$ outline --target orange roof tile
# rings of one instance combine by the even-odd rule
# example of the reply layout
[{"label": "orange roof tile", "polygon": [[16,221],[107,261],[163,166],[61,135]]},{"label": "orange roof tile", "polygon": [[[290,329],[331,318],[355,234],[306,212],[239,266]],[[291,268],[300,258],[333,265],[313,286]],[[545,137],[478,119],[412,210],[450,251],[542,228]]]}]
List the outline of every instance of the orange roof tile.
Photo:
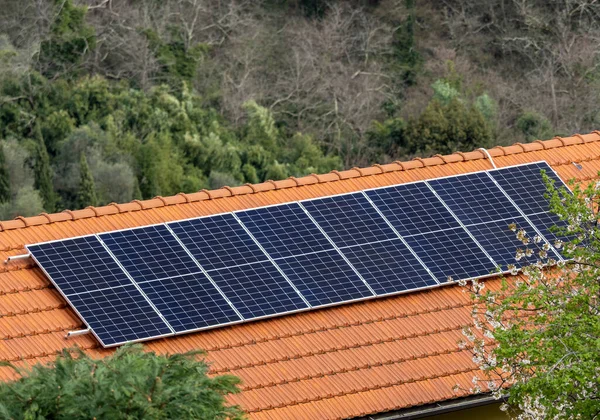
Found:
[{"label": "orange roof tile", "polygon": [[[334,419],[378,413],[465,396],[465,391],[454,392],[451,387],[458,382],[466,390],[476,369],[467,350],[460,350],[457,345],[462,327],[470,322],[470,301],[457,285],[351,304],[148,342],[147,349],[162,353],[176,353],[200,348],[207,350],[212,374],[231,373],[242,378],[242,392],[229,399],[245,408],[253,420],[294,418]],[[0,222],[0,259],[25,253],[25,244],[113,230],[329,195],[493,168],[484,150],[372,166],[251,185],[164,197],[24,218]],[[17,260],[0,267],[0,359],[22,365],[48,362],[65,347],[77,345],[94,357],[110,354],[112,350],[101,348],[91,334],[64,339],[66,332],[84,326],[37,267],[28,260]],[[600,131],[589,134],[489,149],[489,154],[498,167],[543,160],[547,161],[563,179],[591,180],[596,178],[600,167]],[[0,380],[14,378],[14,371],[0,367]],[[488,287],[498,287],[499,280],[487,280]]]}]

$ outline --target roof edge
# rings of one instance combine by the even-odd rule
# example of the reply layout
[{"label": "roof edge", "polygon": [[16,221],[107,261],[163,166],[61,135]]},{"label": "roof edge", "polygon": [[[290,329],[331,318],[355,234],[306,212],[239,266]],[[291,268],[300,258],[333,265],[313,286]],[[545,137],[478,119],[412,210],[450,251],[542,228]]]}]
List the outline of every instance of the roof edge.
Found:
[{"label": "roof edge", "polygon": [[[360,168],[356,167],[348,170],[340,171],[334,170],[326,174],[311,174],[300,178],[292,177],[277,181],[270,180],[256,184],[246,184],[234,187],[225,186],[219,189],[211,190],[203,190],[192,193],[179,193],[175,195],[166,197],[159,196],[146,200],[134,200],[128,203],[119,204],[113,203],[104,206],[96,207],[91,206],[78,210],[65,210],[61,212],[49,214],[45,213],[35,216],[27,217],[17,216],[14,220],[0,221],[0,232],[9,230],[18,229],[64,221],[81,219],[123,213],[146,210],[154,208],[202,201],[232,196],[251,194],[306,185],[337,181],[346,179],[414,169],[489,158],[481,148],[470,152],[457,152],[447,155],[438,154],[427,158],[417,157],[409,161],[397,161],[387,164],[374,164],[368,167]],[[497,146],[486,150],[492,158],[543,150],[565,147],[573,145],[600,141],[600,131],[596,130],[591,133],[583,135],[577,134],[564,138],[557,136],[549,140],[537,140],[530,143],[515,143],[510,146]]]}]

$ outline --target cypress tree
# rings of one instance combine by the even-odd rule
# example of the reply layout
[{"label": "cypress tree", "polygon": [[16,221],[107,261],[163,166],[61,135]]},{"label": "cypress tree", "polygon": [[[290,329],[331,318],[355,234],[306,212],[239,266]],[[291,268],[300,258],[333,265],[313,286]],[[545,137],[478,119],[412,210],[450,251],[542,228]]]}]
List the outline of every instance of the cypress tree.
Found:
[{"label": "cypress tree", "polygon": [[35,130],[35,138],[36,142],[35,153],[34,176],[35,180],[34,187],[39,190],[44,205],[44,209],[48,212],[52,212],[56,211],[57,203],[57,197],[53,187],[52,174],[48,153],[43,138],[39,124],[37,124]]},{"label": "cypress tree", "polygon": [[80,179],[77,200],[79,208],[84,208],[88,206],[97,206],[97,198],[94,180],[84,153],[82,153],[80,159]]},{"label": "cypress tree", "polygon": [[0,141],[0,203],[8,202],[10,199],[10,180],[2,143]]}]

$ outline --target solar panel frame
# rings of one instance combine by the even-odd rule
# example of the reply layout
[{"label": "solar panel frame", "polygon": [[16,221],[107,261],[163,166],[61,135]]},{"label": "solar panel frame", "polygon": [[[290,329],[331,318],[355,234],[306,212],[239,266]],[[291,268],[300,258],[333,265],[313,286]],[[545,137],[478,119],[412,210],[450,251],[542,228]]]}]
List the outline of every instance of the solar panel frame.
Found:
[{"label": "solar panel frame", "polygon": [[[104,347],[113,347],[124,343],[105,346],[101,339],[95,334],[94,330],[90,328],[88,323],[81,315],[60,289],[57,287],[59,291],[88,327],[92,333]],[[438,287],[445,284],[443,281],[438,284],[420,288],[404,290],[388,294],[387,296],[396,295],[427,289]],[[265,318],[270,318],[282,315],[303,312],[310,309],[310,308],[296,310],[288,312],[269,315],[262,317],[254,318],[251,320],[257,320]],[[373,299],[377,296],[363,298],[325,305],[319,308],[334,306],[342,304]],[[244,320],[226,324],[221,324],[189,331],[185,331],[185,333],[210,329],[244,322]],[[223,212],[212,215],[195,217],[176,221],[181,222],[206,217],[229,214],[234,214],[237,212]],[[171,336],[176,334],[169,333],[161,336],[154,336],[138,340],[126,341],[129,342],[139,342]],[[361,191],[365,195],[370,191],[380,190],[390,186],[365,189]],[[536,163],[547,163],[543,161],[529,163],[508,166],[500,169],[512,167],[524,166]],[[42,265],[36,259],[36,262],[52,282],[54,283],[51,277],[46,271]],[[424,181],[415,181],[396,185],[399,186],[421,183]],[[478,278],[484,278],[498,275],[498,273],[490,273],[492,274],[475,277]],[[37,243],[31,245],[37,245],[50,242],[59,242],[63,240],[60,240]],[[439,178],[450,178],[461,175],[452,175]],[[71,239],[88,236],[96,236],[94,235],[83,235],[81,236],[67,239]],[[280,204],[275,205],[259,207],[255,209],[267,207],[279,206]],[[149,226],[160,225],[165,223],[157,223]],[[489,172],[494,170],[479,171],[482,172]],[[129,228],[119,230],[130,230]],[[551,170],[556,174],[554,170],[550,167]],[[344,193],[339,195],[350,194]],[[292,204],[297,202],[286,203]],[[507,274],[507,271],[502,272]],[[333,197],[334,195],[327,197]]]}]

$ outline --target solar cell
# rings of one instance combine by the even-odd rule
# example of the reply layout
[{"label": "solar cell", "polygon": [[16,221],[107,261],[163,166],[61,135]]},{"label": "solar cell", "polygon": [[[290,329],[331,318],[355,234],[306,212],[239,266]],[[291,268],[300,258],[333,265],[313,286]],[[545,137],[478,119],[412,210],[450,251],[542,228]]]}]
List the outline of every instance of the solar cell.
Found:
[{"label": "solar cell", "polygon": [[166,278],[195,273],[200,271],[194,261],[164,225],[156,225],[142,228],[113,232],[99,235],[106,245],[132,277],[137,282]]},{"label": "solar cell", "polygon": [[488,275],[496,270],[496,267],[465,231],[461,228],[447,230],[407,237],[406,240],[409,245],[438,279],[442,283],[450,278],[455,281],[475,277]]},{"label": "solar cell", "polygon": [[355,193],[301,202],[302,204],[338,247],[348,246],[389,239],[398,238],[395,233],[373,207],[364,195],[360,193]]},{"label": "solar cell", "polygon": [[153,337],[173,334],[169,328],[134,285],[126,285],[117,287],[92,291],[69,296],[68,298],[72,305],[79,313],[100,340],[103,346],[113,346],[131,341],[147,339]]},{"label": "solar cell", "polygon": [[[575,236],[566,235],[562,232],[558,232],[554,227],[566,229],[568,223],[562,220],[555,214],[547,212],[527,216],[531,221],[532,223],[551,244],[554,244],[556,240],[560,240],[564,242],[568,242],[576,238]],[[535,235],[535,232],[531,229],[526,233],[531,236]]]},{"label": "solar cell", "polygon": [[[477,240],[500,267],[505,272],[508,265],[514,265],[518,267],[526,266],[536,262],[539,258],[539,253],[542,243],[537,244],[532,241],[527,245],[516,238],[516,233],[510,230],[508,226],[513,223],[519,228],[523,228],[532,233],[533,229],[524,217],[515,217],[517,218],[468,226],[468,229]],[[525,256],[518,260],[516,258],[517,250],[525,251],[527,247],[535,253],[528,257]],[[551,251],[549,253],[552,258],[556,258]],[[532,239],[535,232],[533,232]]]},{"label": "solar cell", "polygon": [[406,236],[439,230],[459,227],[460,225],[452,215],[443,205],[425,183],[420,182],[366,191],[367,195],[402,236]]},{"label": "solar cell", "polygon": [[523,212],[527,215],[549,211],[549,201],[543,196],[546,192],[546,186],[543,181],[541,174],[541,170],[545,170],[546,174],[554,181],[556,186],[564,186],[563,182],[558,178],[554,172],[546,162],[537,163],[505,168],[489,171],[490,175],[494,178]]},{"label": "solar cell", "polygon": [[235,213],[270,256],[275,259],[295,255],[333,249],[332,245],[296,202],[289,204],[267,207]]},{"label": "solar cell", "polygon": [[95,236],[88,236],[55,242],[50,242],[37,245],[28,245],[28,249],[40,266],[44,268],[50,278],[59,289],[67,296],[72,294],[95,290],[132,284],[130,280],[106,250]]},{"label": "solar cell", "polygon": [[242,320],[241,319],[203,273],[197,273],[173,278],[143,282],[139,286],[176,332],[180,332]]},{"label": "solar cell", "polygon": [[206,271],[230,266],[264,261],[268,258],[231,214],[225,214],[210,217],[206,217],[168,224],[185,246]]},{"label": "solar cell", "polygon": [[421,264],[400,239],[385,241],[343,248],[342,251],[347,258],[378,295],[436,285],[436,281]]},{"label": "solar cell", "polygon": [[276,260],[277,264],[312,306],[318,306],[373,296],[373,294],[351,267],[336,251],[332,250]]},{"label": "solar cell", "polygon": [[520,216],[519,212],[506,197],[494,182],[484,172],[465,175],[436,179],[428,182],[441,198],[456,215],[462,223],[466,225],[516,217]]},{"label": "solar cell", "polygon": [[226,268],[211,271],[210,275],[215,282],[245,319],[249,319],[307,308],[308,306],[272,263],[270,261]]}]

